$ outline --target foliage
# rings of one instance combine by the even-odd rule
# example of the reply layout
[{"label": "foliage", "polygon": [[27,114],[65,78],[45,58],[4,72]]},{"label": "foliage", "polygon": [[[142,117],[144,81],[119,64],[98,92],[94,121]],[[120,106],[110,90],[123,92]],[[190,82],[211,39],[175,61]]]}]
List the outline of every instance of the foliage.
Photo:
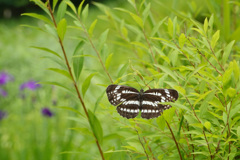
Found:
[{"label": "foliage", "polygon": [[[46,52],[46,57],[58,64],[48,69],[67,79],[63,83],[58,77],[51,81],[42,82],[45,84],[52,84],[64,89],[62,92],[67,91],[74,101],[72,105],[62,105],[57,107],[74,114],[69,118],[73,121],[71,129],[70,141],[64,143],[71,142],[78,137],[79,148],[68,145],[59,149],[62,154],[75,156],[77,152],[82,159],[195,159],[238,159],[239,155],[240,117],[238,113],[240,108],[239,93],[240,85],[239,78],[238,29],[236,24],[240,23],[236,18],[235,26],[230,26],[230,19],[239,13],[238,9],[230,11],[232,5],[237,8],[239,4],[238,2],[225,0],[223,6],[214,1],[206,1],[207,6],[202,10],[206,12],[203,22],[199,22],[197,17],[199,12],[195,2],[189,3],[189,8],[196,14],[181,12],[175,8],[164,8],[172,12],[171,16],[163,17],[158,8],[167,6],[160,1],[144,1],[136,2],[132,0],[128,1],[128,7],[117,7],[113,9],[99,3],[93,3],[104,13],[96,19],[89,19],[90,10],[88,5],[83,6],[84,1],[76,8],[70,0],[62,0],[58,6],[56,0],[54,0],[51,6],[48,2],[44,3],[39,0],[33,0],[46,14],[28,13],[23,14],[40,20],[46,24],[40,26],[28,26],[46,32],[48,37],[54,38],[59,47],[54,48],[37,45],[33,48]],[[155,119],[149,120],[138,118],[128,120],[119,116],[114,107],[110,105],[104,92],[108,84],[115,83],[138,87],[135,77],[143,87],[154,78],[154,82],[150,83],[151,88],[174,88],[180,93],[180,99],[174,103],[169,103],[174,107],[163,112],[163,115]],[[71,50],[66,44],[77,44]],[[223,15],[223,26],[218,18]],[[223,14],[217,11],[224,6]],[[46,150],[51,148],[46,140]]]}]

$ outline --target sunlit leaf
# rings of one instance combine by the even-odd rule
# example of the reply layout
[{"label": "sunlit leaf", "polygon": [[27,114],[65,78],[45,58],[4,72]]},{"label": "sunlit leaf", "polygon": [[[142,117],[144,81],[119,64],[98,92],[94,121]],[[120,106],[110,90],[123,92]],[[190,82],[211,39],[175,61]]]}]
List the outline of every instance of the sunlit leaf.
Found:
[{"label": "sunlit leaf", "polygon": [[234,40],[230,42],[224,49],[224,51],[222,59],[223,64],[225,64],[229,58],[230,53],[232,49],[233,45],[235,42]]},{"label": "sunlit leaf", "polygon": [[63,41],[66,31],[67,27],[67,24],[66,19],[62,19],[58,24],[57,28],[57,32],[60,39]]},{"label": "sunlit leaf", "polygon": [[92,37],[93,32],[98,20],[96,19],[95,19],[90,26],[90,27],[88,31],[90,37]]},{"label": "sunlit leaf", "polygon": [[108,29],[106,30],[102,33],[98,39],[98,50],[100,51],[103,47],[104,43],[106,42],[109,30]]},{"label": "sunlit leaf", "polygon": [[112,62],[112,58],[113,54],[112,52],[111,54],[109,54],[106,60],[105,65],[106,69],[108,70],[109,67],[111,62]]},{"label": "sunlit leaf", "polygon": [[204,23],[204,32],[207,33],[208,29],[208,18],[205,18]]},{"label": "sunlit leaf", "polygon": [[172,36],[173,38],[173,23],[171,19],[169,17],[168,22],[168,32],[171,38]]},{"label": "sunlit leaf", "polygon": [[220,31],[218,31],[220,30],[216,31],[214,35],[212,37],[211,43],[211,47],[214,49],[217,42],[220,36]]},{"label": "sunlit leaf", "polygon": [[77,13],[76,9],[73,3],[69,0],[65,0],[65,2],[72,10],[76,15]]},{"label": "sunlit leaf", "polygon": [[91,80],[93,77],[93,76],[97,74],[98,73],[93,73],[89,75],[85,80],[82,85],[82,91],[83,96],[84,98],[85,94],[89,87]]},{"label": "sunlit leaf", "polygon": [[183,47],[186,41],[186,38],[184,34],[182,33],[179,37],[179,41],[178,39],[180,48],[184,48]]},{"label": "sunlit leaf", "polygon": [[85,0],[82,0],[78,8],[78,15],[80,16],[82,9],[83,3],[84,5]]},{"label": "sunlit leaf", "polygon": [[90,110],[88,110],[89,119],[92,130],[97,139],[100,143],[102,143],[103,137],[103,130],[100,122],[94,113]]}]

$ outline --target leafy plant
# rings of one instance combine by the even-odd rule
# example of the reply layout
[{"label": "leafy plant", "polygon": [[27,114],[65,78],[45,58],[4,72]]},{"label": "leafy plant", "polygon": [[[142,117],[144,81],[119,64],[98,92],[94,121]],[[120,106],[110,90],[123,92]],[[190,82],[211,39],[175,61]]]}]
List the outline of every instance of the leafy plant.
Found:
[{"label": "leafy plant", "polygon": [[[220,27],[216,12],[208,17],[201,23],[194,18],[185,16],[172,9],[177,16],[159,17],[156,8],[163,4],[158,1],[142,1],[138,3],[133,0],[129,0],[130,8],[119,7],[112,9],[100,3],[94,3],[104,14],[93,20],[89,24],[89,5],[83,6],[84,1],[76,8],[70,0],[56,1],[43,3],[39,0],[33,0],[46,14],[28,13],[23,14],[43,21],[46,25],[36,28],[47,32],[48,36],[53,36],[59,45],[59,51],[54,51],[50,48],[36,46],[35,48],[45,51],[53,56],[51,58],[60,64],[58,68],[48,68],[53,71],[68,78],[73,85],[67,85],[57,81],[44,83],[56,85],[65,89],[75,97],[79,107],[75,108],[69,107],[60,107],[78,114],[76,121],[80,122],[79,127],[72,128],[79,132],[79,136],[85,138],[85,147],[89,142],[95,141],[99,154],[96,156],[105,159],[115,158],[120,159],[224,159],[237,159],[239,155],[239,109],[240,104],[239,97],[240,84],[239,79],[239,66],[238,45],[234,40],[228,42],[228,36],[221,37],[223,29]],[[137,118],[130,120],[124,119],[117,114],[114,107],[110,107],[104,94],[106,86],[111,83],[126,84],[133,86],[138,85],[134,78],[136,76],[143,86],[153,79],[155,80],[149,85],[153,88],[175,88],[179,93],[181,98],[175,103],[168,103],[174,107],[163,112],[161,116],[156,119],[148,120]],[[77,44],[72,55],[70,50],[66,49],[65,41],[75,42]],[[95,150],[89,150],[86,157],[91,158]],[[70,29],[73,34],[73,39],[67,34]],[[230,12],[226,7],[225,16]]]}]

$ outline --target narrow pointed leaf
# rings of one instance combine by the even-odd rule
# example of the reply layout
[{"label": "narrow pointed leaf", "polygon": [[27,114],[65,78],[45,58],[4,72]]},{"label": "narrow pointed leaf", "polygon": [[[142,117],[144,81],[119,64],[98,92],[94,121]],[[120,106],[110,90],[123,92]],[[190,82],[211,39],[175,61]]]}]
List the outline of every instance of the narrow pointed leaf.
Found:
[{"label": "narrow pointed leaf", "polygon": [[62,58],[58,53],[47,48],[43,47],[32,46],[32,48],[34,48],[42,50],[52,54],[53,55],[54,55],[60,58],[61,60]]},{"label": "narrow pointed leaf", "polygon": [[56,68],[48,68],[48,70],[50,70],[60,74],[63,75],[71,80],[72,80],[72,79],[69,73],[65,70],[60,69]]},{"label": "narrow pointed leaf", "polygon": [[98,73],[93,73],[89,75],[85,80],[82,85],[82,91],[83,96],[84,98],[85,94],[89,87],[91,80],[93,77],[93,76],[97,74]]},{"label": "narrow pointed leaf", "polygon": [[84,60],[84,56],[82,55],[83,53],[83,48],[84,42],[82,41],[76,46],[73,56],[73,68],[76,80],[77,82],[79,78],[82,70],[83,68]]},{"label": "narrow pointed leaf", "polygon": [[62,1],[59,6],[58,9],[56,19],[57,23],[64,17],[67,9],[67,3],[66,5],[65,1]]},{"label": "narrow pointed leaf", "polygon": [[90,110],[88,110],[89,119],[91,128],[92,128],[92,130],[96,137],[99,142],[102,143],[103,137],[103,130],[100,122],[93,112]]},{"label": "narrow pointed leaf", "polygon": [[82,9],[83,3],[84,5],[85,0],[82,0],[82,1],[79,6],[78,9],[78,15],[80,16]]},{"label": "narrow pointed leaf", "polygon": [[232,49],[233,45],[235,42],[235,40],[234,40],[230,42],[224,49],[223,57],[222,58],[223,64],[225,64],[229,58],[230,53]]},{"label": "narrow pointed leaf", "polygon": [[36,18],[43,21],[48,24],[53,24],[51,20],[50,20],[46,17],[42,15],[35,13],[24,13],[20,15],[22,15],[29,16],[35,18]]},{"label": "narrow pointed leaf", "polygon": [[66,31],[67,25],[66,19],[62,19],[58,24],[57,28],[57,32],[60,39],[63,41]]}]

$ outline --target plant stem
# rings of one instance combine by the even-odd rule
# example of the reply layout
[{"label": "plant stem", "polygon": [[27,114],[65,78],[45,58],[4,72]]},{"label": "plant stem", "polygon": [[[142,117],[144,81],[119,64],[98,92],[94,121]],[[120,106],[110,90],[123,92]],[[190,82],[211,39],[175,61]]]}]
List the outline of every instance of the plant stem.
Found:
[{"label": "plant stem", "polygon": [[87,30],[85,26],[80,19],[80,16],[78,15],[76,15],[78,19],[78,20],[80,23],[82,27],[84,32],[88,39],[92,47],[96,53],[98,57],[98,59],[102,66],[109,79],[111,82],[112,84],[113,82],[113,81],[103,62],[102,60],[99,52],[96,48],[92,41],[91,37],[89,35]]},{"label": "plant stem", "polygon": [[[88,113],[84,102],[79,91],[77,84],[75,80],[69,63],[62,41],[58,35],[58,39],[63,53],[66,65],[67,65],[68,71],[71,77],[72,81],[74,85],[74,87],[77,93],[78,99],[79,97],[80,103],[81,103],[85,113],[87,117],[88,122],[90,125],[90,121]],[[55,28],[57,29],[57,26],[55,18],[53,14],[53,12],[51,8],[49,0],[47,0],[47,6],[50,12],[52,19],[54,23]],[[93,132],[94,137],[99,151],[102,158],[104,160],[104,158],[102,150],[97,138],[96,137],[95,133]]]},{"label": "plant stem", "polygon": [[172,130],[168,122],[165,120],[167,125],[168,125],[168,127],[172,135],[172,137],[174,141],[176,146],[181,160],[182,160],[182,156],[177,142]]},{"label": "plant stem", "polygon": [[[134,125],[134,127],[136,132],[138,136],[139,142],[140,142],[143,149],[147,158],[147,160],[149,160],[149,157],[144,146],[143,142],[142,142],[138,131]],[[135,120],[134,119],[134,121],[135,121]]]},{"label": "plant stem", "polygon": [[205,58],[205,59],[217,72],[222,76],[223,76],[218,70],[208,59],[197,47],[193,44],[189,38],[190,37],[187,37],[188,41],[192,44],[192,46],[196,47],[197,50],[200,55]]}]

